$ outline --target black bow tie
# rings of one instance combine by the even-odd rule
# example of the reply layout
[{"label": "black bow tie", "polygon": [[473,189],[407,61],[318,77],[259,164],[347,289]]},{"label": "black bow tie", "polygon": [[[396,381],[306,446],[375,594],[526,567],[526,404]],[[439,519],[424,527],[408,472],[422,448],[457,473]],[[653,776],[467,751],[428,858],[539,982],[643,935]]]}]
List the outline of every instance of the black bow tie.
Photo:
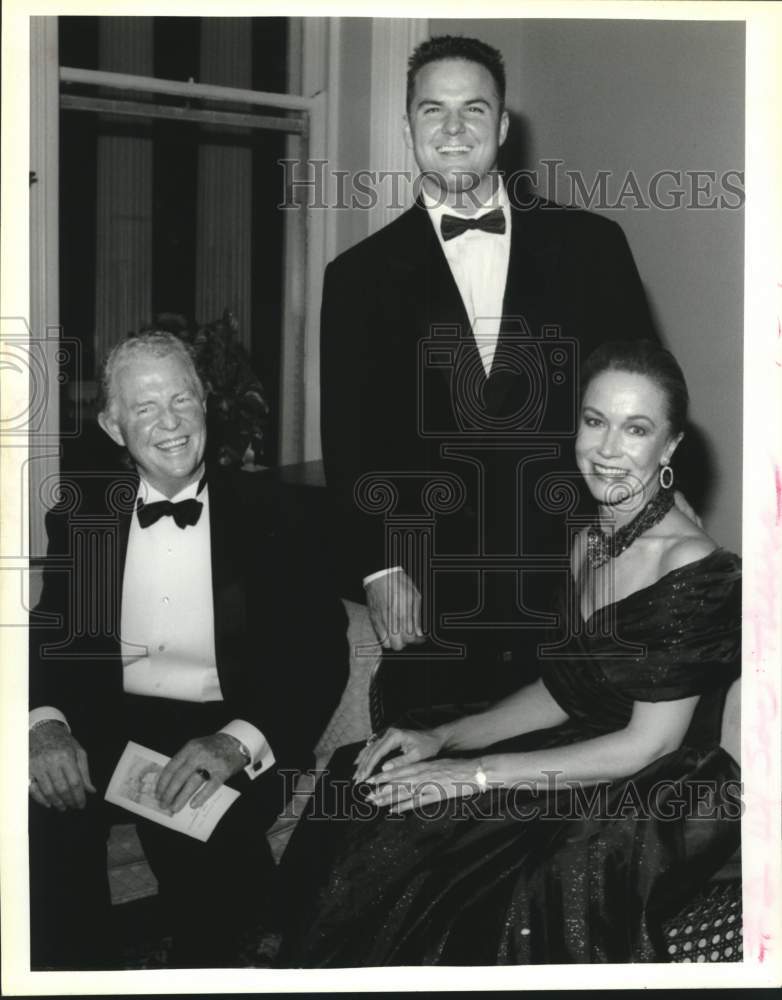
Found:
[{"label": "black bow tie", "polygon": [[441,217],[441,232],[443,239],[447,241],[456,237],[468,230],[480,230],[495,234],[503,234],[506,229],[505,217],[501,208],[497,208],[479,217],[471,217],[455,216],[446,214]]},{"label": "black bow tie", "polygon": [[203,506],[202,502],[194,498],[189,498],[176,503],[166,500],[145,504],[140,498],[137,507],[137,514],[140,526],[146,528],[165,516],[172,516],[178,527],[182,529],[189,525],[195,525],[199,520]]}]

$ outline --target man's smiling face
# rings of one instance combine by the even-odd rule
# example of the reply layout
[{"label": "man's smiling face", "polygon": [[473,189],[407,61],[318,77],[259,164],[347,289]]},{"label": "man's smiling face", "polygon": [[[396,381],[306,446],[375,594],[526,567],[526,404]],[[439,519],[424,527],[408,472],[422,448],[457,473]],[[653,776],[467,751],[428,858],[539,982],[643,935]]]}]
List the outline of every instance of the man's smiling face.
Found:
[{"label": "man's smiling face", "polygon": [[128,359],[115,371],[112,397],[109,407],[99,418],[102,427],[116,443],[126,446],[137,466],[140,475],[151,485],[170,498],[192,482],[199,479],[202,471],[206,439],[205,402],[201,386],[183,359],[175,355],[159,356],[145,352]]},{"label": "man's smiling face", "polygon": [[496,168],[498,152],[507,135],[508,115],[502,108],[492,74],[482,64],[462,59],[445,59],[426,64],[417,72],[413,96],[404,125],[406,142],[413,151],[419,168],[426,176],[425,187],[432,196],[453,207],[469,208],[472,200],[462,195],[468,191],[481,202],[487,200],[493,189],[493,179],[488,175]]}]

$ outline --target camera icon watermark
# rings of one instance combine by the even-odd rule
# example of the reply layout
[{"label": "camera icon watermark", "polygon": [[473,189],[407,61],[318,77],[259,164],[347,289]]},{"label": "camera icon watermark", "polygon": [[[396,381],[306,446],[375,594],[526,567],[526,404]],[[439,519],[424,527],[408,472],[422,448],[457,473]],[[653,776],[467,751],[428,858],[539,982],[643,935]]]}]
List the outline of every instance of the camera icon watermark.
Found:
[{"label": "camera icon watermark", "polygon": [[79,383],[82,369],[81,344],[77,339],[62,336],[61,327],[48,327],[43,336],[34,336],[24,317],[7,317],[0,319],[0,369],[3,379],[4,406],[0,422],[0,438],[27,438],[30,444],[54,444],[65,438],[78,436],[81,426],[81,416],[77,397],[66,414],[61,408],[54,427],[50,418],[53,407],[53,393],[67,392],[69,383]]},{"label": "camera icon watermark", "polygon": [[[420,342],[418,360],[418,428],[422,437],[473,439],[498,438],[507,439],[527,435],[571,438],[577,430],[579,346],[574,338],[563,337],[560,326],[548,324],[534,334],[521,316],[503,320],[498,340],[481,331],[491,327],[493,321],[477,318],[471,330],[452,325],[432,326],[429,337]],[[450,405],[443,406],[444,382]]]}]

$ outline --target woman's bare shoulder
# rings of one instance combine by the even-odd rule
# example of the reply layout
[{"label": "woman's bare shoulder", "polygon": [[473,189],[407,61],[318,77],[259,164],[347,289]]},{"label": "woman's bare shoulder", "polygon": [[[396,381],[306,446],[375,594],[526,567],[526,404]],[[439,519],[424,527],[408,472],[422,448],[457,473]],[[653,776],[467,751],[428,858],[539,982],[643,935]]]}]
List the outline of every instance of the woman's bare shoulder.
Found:
[{"label": "woman's bare shoulder", "polygon": [[677,510],[672,510],[663,523],[671,539],[661,555],[660,568],[662,575],[702,559],[719,547],[712,538],[685,515]]}]

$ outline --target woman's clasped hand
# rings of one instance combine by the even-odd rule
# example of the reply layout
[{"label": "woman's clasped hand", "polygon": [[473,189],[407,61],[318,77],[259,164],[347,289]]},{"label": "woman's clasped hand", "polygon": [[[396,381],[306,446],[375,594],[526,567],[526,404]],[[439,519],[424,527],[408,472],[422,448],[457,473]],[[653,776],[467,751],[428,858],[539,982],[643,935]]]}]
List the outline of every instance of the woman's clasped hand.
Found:
[{"label": "woman's clasped hand", "polygon": [[373,788],[365,797],[376,806],[389,806],[392,813],[399,814],[418,807],[425,807],[446,799],[475,795],[482,791],[475,776],[477,764],[471,760],[440,758],[417,763],[399,764],[394,760],[384,764],[380,772],[365,779]]},{"label": "woman's clasped hand", "polygon": [[[419,731],[390,727],[380,737],[363,748],[356,760],[355,782],[364,782],[372,788],[366,794],[367,800],[379,807],[390,807],[390,813],[400,814],[417,807],[424,807],[443,800],[476,794],[481,790],[475,778],[477,764],[468,760],[435,758],[444,746],[445,735],[437,729]],[[375,770],[380,761],[384,761],[379,769]],[[396,752],[395,756],[383,759]]]}]

